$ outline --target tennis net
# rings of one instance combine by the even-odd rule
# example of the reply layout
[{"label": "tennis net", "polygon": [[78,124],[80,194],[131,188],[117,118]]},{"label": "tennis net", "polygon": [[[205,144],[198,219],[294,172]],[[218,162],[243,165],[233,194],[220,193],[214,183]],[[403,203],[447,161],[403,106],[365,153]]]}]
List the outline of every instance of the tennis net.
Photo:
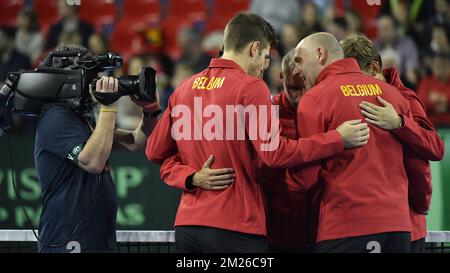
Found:
[{"label": "tennis net", "polygon": [[[174,231],[162,231],[120,230],[117,233],[117,252],[122,253],[171,253],[175,252],[175,240]],[[32,253],[37,251],[37,240],[32,230],[0,230],[0,253]]]},{"label": "tennis net", "polygon": [[[119,230],[117,233],[117,252],[122,253],[171,253],[175,252],[175,238],[174,231],[170,230],[165,231]],[[37,240],[31,230],[0,230],[0,253],[32,253],[37,251]],[[425,249],[427,253],[450,253],[450,231],[429,231],[426,240]]]}]

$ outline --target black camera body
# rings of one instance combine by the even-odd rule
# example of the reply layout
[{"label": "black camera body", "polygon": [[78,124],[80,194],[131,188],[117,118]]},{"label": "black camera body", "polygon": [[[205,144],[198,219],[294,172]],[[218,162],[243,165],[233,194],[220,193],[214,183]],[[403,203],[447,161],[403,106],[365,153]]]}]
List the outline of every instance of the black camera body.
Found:
[{"label": "black camera body", "polygon": [[[91,109],[85,104],[93,104],[89,90],[90,84],[95,88],[95,82],[98,77],[98,73],[119,68],[123,63],[122,58],[118,55],[111,53],[95,56],[91,60],[72,63],[71,58],[81,57],[82,53],[71,51],[57,51],[49,54],[43,65],[32,71],[16,72],[9,73],[5,84],[0,91],[0,117],[5,114],[8,102],[13,101],[12,110],[14,113],[31,115],[38,115],[42,113],[45,105],[53,103],[68,102],[76,110],[81,112],[85,109]],[[119,89],[117,94],[111,93],[105,93],[93,92],[96,98],[100,103],[108,105],[123,96],[133,96],[140,101],[147,101],[152,102],[156,101],[156,71],[150,67],[143,67],[138,76],[124,76],[119,78]],[[60,68],[51,67],[54,58],[57,57],[60,62]]]},{"label": "black camera body", "polygon": [[[83,91],[86,85],[83,70],[68,70],[45,68],[39,68],[34,71],[24,72],[20,74],[13,93],[14,95],[14,102],[13,109],[15,113],[31,115],[35,114],[37,115],[41,113],[44,106],[50,103],[56,103],[71,100],[81,100],[83,97]],[[10,75],[5,85],[6,86],[11,83]]]}]

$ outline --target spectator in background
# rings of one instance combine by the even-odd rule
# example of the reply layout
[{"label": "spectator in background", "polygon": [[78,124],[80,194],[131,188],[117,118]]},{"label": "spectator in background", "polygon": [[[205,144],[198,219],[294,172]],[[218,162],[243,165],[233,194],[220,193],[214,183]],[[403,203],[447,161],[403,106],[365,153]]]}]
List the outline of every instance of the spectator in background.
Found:
[{"label": "spectator in background", "polygon": [[449,29],[443,24],[437,24],[433,26],[432,31],[432,37],[430,45],[430,48],[433,53],[439,53],[450,54],[450,50],[449,35]]},{"label": "spectator in background", "polygon": [[450,1],[448,0],[435,0],[434,3],[434,12],[435,12],[434,16],[429,17],[431,18],[432,24],[437,23],[443,24],[449,26],[450,24]]},{"label": "spectator in background", "polygon": [[214,31],[206,34],[202,41],[202,47],[203,51],[207,53],[209,56],[214,57],[218,56],[222,45],[223,44],[223,40],[224,34],[223,36],[223,31]]},{"label": "spectator in background", "polygon": [[188,78],[195,74],[191,66],[183,62],[178,62],[175,66],[174,71],[174,75],[171,80],[171,85],[175,88],[183,81],[187,78]]},{"label": "spectator in background", "polygon": [[429,45],[426,52],[427,54],[422,58],[421,75],[428,75],[432,73],[433,59],[433,54],[450,54],[450,45],[448,37],[450,32],[449,31],[444,24],[437,23],[432,27],[430,35],[432,39],[429,41]]},{"label": "spectator in background", "polygon": [[81,37],[81,44],[87,47],[89,37],[93,34],[93,30],[92,26],[85,22],[81,21],[78,16],[78,7],[75,5],[70,7],[65,0],[58,0],[58,10],[60,17],[60,21],[51,27],[48,34],[47,39],[46,49],[50,49],[54,48],[57,44],[60,37],[62,33],[74,32],[78,32]]},{"label": "spectator in background", "polygon": [[[297,41],[313,33],[323,31],[323,29],[318,16],[318,8],[315,3],[311,2],[308,2],[303,5],[301,12],[301,20],[299,30],[299,38]],[[289,47],[287,48],[291,48],[293,47]]]},{"label": "spectator in background", "polygon": [[33,9],[29,7],[26,7],[20,11],[17,20],[17,29],[14,42],[16,50],[22,54],[28,57],[32,63],[36,62],[43,52],[44,44],[44,38],[40,30],[38,19],[36,14]]},{"label": "spectator in background", "polygon": [[437,54],[433,57],[432,70],[432,75],[422,79],[417,91],[422,100],[425,104],[430,118],[435,125],[450,125],[450,110],[449,106],[450,98],[450,55]]},{"label": "spectator in background", "polygon": [[271,0],[251,0],[250,12],[258,15],[262,17],[270,23],[274,28],[278,35],[281,31],[283,26],[288,23],[298,24],[298,20],[300,7],[298,1],[294,0],[279,0],[275,1]]},{"label": "spectator in background", "polygon": [[174,65],[171,59],[166,55],[162,53],[155,52],[148,54],[146,62],[146,66],[150,66],[156,70],[156,76],[157,80],[156,85],[157,91],[159,95],[160,107],[163,111],[167,106],[168,100],[174,89],[171,87],[170,80],[174,73]]},{"label": "spectator in background", "polygon": [[348,25],[348,29],[349,35],[360,34],[363,32],[362,21],[361,17],[356,11],[352,10],[348,10],[345,14],[345,21],[346,19]]},{"label": "spectator in background", "polygon": [[202,40],[201,34],[193,29],[194,28],[186,27],[179,32],[178,41],[181,51],[181,56],[180,61],[185,63],[190,66],[195,73],[200,72],[203,68],[208,66],[211,57],[204,53],[202,49],[199,45]]},{"label": "spectator in background", "polygon": [[280,79],[282,60],[281,62],[280,56],[276,55],[271,58],[271,63],[267,72],[266,74],[265,72],[264,78],[267,78],[266,82],[272,95],[278,95],[283,89],[283,84],[282,79]]},{"label": "spectator in background", "polygon": [[397,29],[401,36],[407,36],[413,39],[416,45],[421,49],[426,49],[427,46],[425,38],[421,36],[422,31],[418,30],[424,26],[419,23],[413,23],[411,19],[411,14],[407,12],[411,9],[407,1],[397,1],[395,5],[393,5],[392,12],[392,17],[396,20],[397,24]]},{"label": "spectator in background", "polygon": [[300,39],[299,31],[296,25],[295,25],[291,23],[288,23],[283,26],[280,37],[282,50],[281,51],[281,55],[285,55],[286,50],[288,50],[294,48],[297,44]]},{"label": "spectator in background", "polygon": [[332,23],[327,25],[326,27],[326,31],[334,35],[338,40],[342,40],[350,34],[349,31],[349,27],[345,17],[336,17],[332,22]]},{"label": "spectator in background", "polygon": [[[397,28],[394,20],[391,16],[383,15],[378,19],[378,36],[376,44],[381,56],[386,55],[386,50],[389,51],[393,50],[398,57],[398,62],[397,64],[402,78],[408,87],[413,87],[417,85],[418,81],[417,74],[416,75],[419,65],[419,57],[417,48],[413,41],[409,37],[401,36],[397,33]],[[384,58],[382,63],[385,63]]]},{"label": "spectator in background", "polygon": [[409,21],[417,27],[422,28],[425,21],[433,15],[433,1],[427,0],[426,1],[422,0],[385,0],[382,6],[381,14],[386,15],[394,15],[395,11],[394,10],[400,5],[405,11],[407,15]]},{"label": "spectator in background", "polygon": [[31,69],[31,64],[29,58],[23,54],[17,51],[14,47],[14,42],[15,32],[14,28],[10,27],[0,27],[0,82],[4,82],[9,72],[13,72],[22,69]]},{"label": "spectator in background", "polygon": [[109,50],[108,43],[107,39],[102,35],[98,33],[94,33],[89,37],[88,44],[88,48],[90,52],[94,55],[98,55],[108,53]]},{"label": "spectator in background", "polygon": [[336,14],[335,6],[331,4],[326,5],[323,10],[323,15],[321,19],[321,24],[322,26],[326,26],[332,23],[334,19],[337,15]]}]

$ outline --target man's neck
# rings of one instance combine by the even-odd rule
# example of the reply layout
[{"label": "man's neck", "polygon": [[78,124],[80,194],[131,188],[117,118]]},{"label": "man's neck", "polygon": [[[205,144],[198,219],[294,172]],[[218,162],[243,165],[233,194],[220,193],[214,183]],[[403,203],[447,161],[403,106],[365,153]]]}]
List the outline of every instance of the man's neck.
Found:
[{"label": "man's neck", "polygon": [[248,67],[247,62],[244,61],[241,55],[233,52],[224,52],[223,56],[220,58],[230,60],[235,62],[240,66],[241,66],[243,70],[247,73],[248,73]]}]

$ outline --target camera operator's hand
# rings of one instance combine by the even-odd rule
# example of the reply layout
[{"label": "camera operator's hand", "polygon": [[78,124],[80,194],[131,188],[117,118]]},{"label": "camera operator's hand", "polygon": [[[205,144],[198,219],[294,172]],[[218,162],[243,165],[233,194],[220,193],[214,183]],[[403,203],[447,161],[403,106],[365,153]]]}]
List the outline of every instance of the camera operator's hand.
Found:
[{"label": "camera operator's hand", "polygon": [[150,115],[151,115],[159,110],[160,110],[160,101],[158,92],[156,92],[156,101],[152,102],[144,101],[140,101],[134,96],[130,96],[131,100],[138,106],[143,109],[144,112]]},{"label": "camera operator's hand", "polygon": [[[103,77],[99,79],[96,83],[96,91],[102,93],[117,93],[118,91],[118,80],[113,77],[103,76]],[[118,101],[115,102],[107,106],[102,105],[101,107],[104,108],[110,108],[117,109],[117,105]]]},{"label": "camera operator's hand", "polygon": [[[104,169],[112,148],[115,127],[117,108],[117,101],[107,106],[101,105],[97,122],[92,134],[87,141],[86,144],[78,156],[78,164],[81,168],[90,173],[97,174],[101,173]],[[98,80],[96,84],[96,91],[100,93],[118,93],[118,80],[111,77],[107,77],[105,76]]]}]

